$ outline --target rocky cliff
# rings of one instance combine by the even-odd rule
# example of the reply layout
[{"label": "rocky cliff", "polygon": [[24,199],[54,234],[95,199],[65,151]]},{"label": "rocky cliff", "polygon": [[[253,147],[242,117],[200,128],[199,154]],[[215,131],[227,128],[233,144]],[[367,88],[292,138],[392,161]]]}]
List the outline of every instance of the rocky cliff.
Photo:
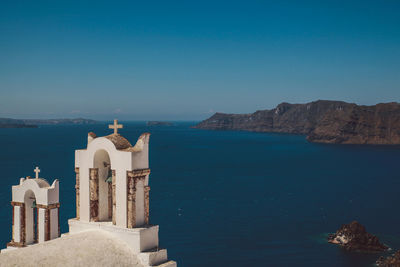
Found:
[{"label": "rocky cliff", "polygon": [[400,103],[391,103],[379,104],[372,106],[360,106],[355,104],[338,101],[332,101],[321,100],[305,104],[297,104],[281,103],[275,109],[258,111],[251,114],[229,114],[217,113],[193,127],[195,128],[217,130],[240,130],[260,132],[269,132],[302,134],[307,135],[307,139],[313,142],[332,143],[355,144],[400,144]]}]

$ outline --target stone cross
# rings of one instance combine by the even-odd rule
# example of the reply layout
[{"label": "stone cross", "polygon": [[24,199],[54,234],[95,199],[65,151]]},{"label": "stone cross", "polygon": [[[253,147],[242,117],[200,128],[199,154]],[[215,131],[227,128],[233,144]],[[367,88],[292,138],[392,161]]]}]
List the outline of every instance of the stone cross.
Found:
[{"label": "stone cross", "polygon": [[36,179],[40,178],[39,177],[40,170],[37,166],[34,170],[34,171],[36,174]]},{"label": "stone cross", "polygon": [[109,125],[109,129],[114,129],[114,134],[118,134],[118,129],[124,128],[123,127],[123,125],[122,124],[118,124],[118,120],[116,119],[114,119],[114,123],[113,125]]}]

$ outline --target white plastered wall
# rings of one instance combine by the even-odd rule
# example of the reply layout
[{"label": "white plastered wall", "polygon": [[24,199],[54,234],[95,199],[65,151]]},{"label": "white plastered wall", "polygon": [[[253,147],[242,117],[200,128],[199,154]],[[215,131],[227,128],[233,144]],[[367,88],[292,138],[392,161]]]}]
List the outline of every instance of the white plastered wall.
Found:
[{"label": "white plastered wall", "polygon": [[14,206],[14,225],[13,234],[14,234],[13,238],[14,242],[20,242],[20,211],[21,207],[19,206]]},{"label": "white plastered wall", "polygon": [[39,225],[39,229],[38,242],[40,243],[45,241],[45,209],[41,208],[39,208],[38,221]]},{"label": "white plastered wall", "polygon": [[25,193],[30,190],[33,192],[36,200],[36,204],[40,204],[45,205],[54,204],[59,202],[59,181],[56,179],[50,187],[46,187],[42,188],[39,186],[37,181],[34,181],[37,179],[30,179],[20,178],[20,184],[12,187],[12,201],[24,203],[25,199]]},{"label": "white plastered wall", "polygon": [[134,152],[132,154],[132,169],[144,169],[149,168],[149,141],[150,135],[148,134],[142,134],[135,145],[135,148],[140,148],[140,151]]},{"label": "white plastered wall", "polygon": [[53,239],[58,237],[58,209],[56,208],[50,210],[50,239]]}]

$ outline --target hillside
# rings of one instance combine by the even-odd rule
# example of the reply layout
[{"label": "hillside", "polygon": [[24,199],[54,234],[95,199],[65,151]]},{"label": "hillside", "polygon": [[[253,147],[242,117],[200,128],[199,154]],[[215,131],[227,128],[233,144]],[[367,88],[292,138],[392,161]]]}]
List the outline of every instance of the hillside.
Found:
[{"label": "hillside", "polygon": [[230,114],[218,113],[194,126],[194,128],[216,130],[241,130],[259,132],[268,132],[302,134],[307,135],[307,140],[313,142],[330,143],[353,144],[400,144],[400,103],[389,103],[379,104],[372,106],[360,106],[355,104],[338,101],[319,100],[314,102],[303,104],[297,104],[281,103],[275,109],[257,111],[251,114]]}]

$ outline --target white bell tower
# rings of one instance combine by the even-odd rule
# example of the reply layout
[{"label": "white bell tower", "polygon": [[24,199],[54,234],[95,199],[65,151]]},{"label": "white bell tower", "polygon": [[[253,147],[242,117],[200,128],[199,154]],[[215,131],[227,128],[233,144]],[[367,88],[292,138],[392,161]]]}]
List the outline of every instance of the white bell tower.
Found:
[{"label": "white bell tower", "polygon": [[[88,134],[88,140],[87,149],[75,150],[76,194],[76,218],[69,220],[70,234],[91,229],[98,229],[106,231],[126,242],[139,257],[145,266],[155,265],[167,261],[167,253],[165,249],[159,249],[158,225],[149,225],[149,176],[150,172],[148,159],[149,151],[149,133],[145,133],[140,136],[134,146],[125,138],[118,133],[118,129],[124,128],[115,119],[113,124],[108,127],[114,130],[114,133],[103,137],[98,137],[92,132]],[[173,265],[166,266],[177,266],[173,261]]]},{"label": "white bell tower", "polygon": [[19,185],[12,186],[12,199],[11,203],[13,211],[12,240],[7,245],[7,247],[24,247],[31,244],[40,243],[56,238],[60,236],[59,211],[60,204],[59,201],[59,182],[56,178],[51,186],[45,179],[39,177],[40,168],[36,167],[34,171],[36,175],[35,178],[28,177],[20,179]]}]

